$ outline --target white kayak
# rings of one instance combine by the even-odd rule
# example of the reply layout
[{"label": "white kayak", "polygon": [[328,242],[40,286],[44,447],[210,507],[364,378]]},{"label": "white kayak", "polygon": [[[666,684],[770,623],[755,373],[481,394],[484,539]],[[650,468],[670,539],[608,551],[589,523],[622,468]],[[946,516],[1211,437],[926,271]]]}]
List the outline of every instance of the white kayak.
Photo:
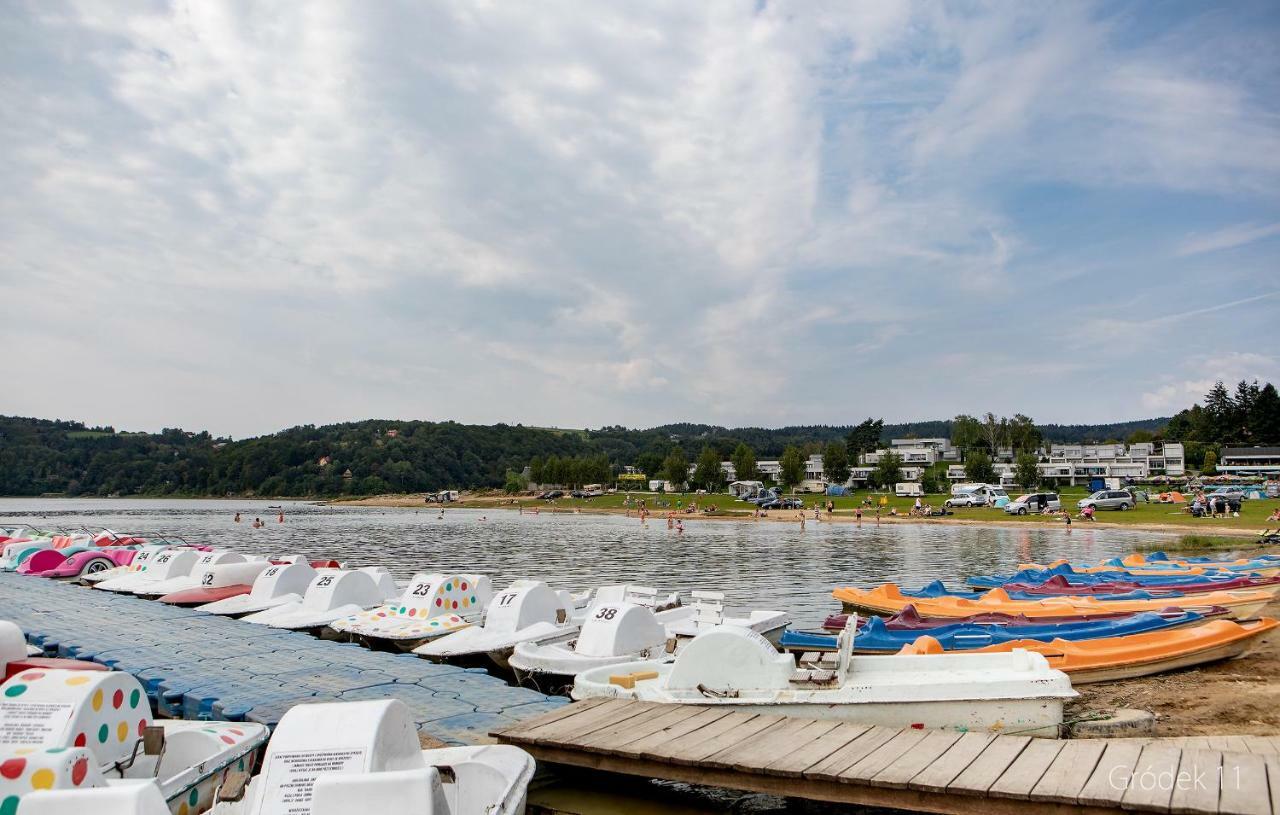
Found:
[{"label": "white kayak", "polygon": [[781,654],[759,634],[743,627],[724,625],[697,635],[673,661],[642,660],[590,669],[577,675],[570,695],[576,700],[603,697],[735,709],[902,728],[911,727],[1058,737],[1064,701],[1078,696],[1065,673],[1051,668],[1041,654],[1020,650],[996,654],[959,653],[923,656],[852,656],[853,628],[841,632],[837,663],[830,669],[798,669],[793,654]]},{"label": "white kayak", "polygon": [[395,813],[399,815],[520,815],[525,809],[527,789],[536,765],[526,752],[508,744],[422,750],[408,707],[395,699],[370,701],[297,705],[286,713],[274,731],[260,774],[251,781],[239,800],[219,802],[212,811],[216,815],[282,815],[286,813],[317,815],[350,815],[354,813]]},{"label": "white kayak", "polygon": [[397,594],[398,590],[390,573],[384,567],[367,567],[362,569],[318,572],[305,591],[302,600],[278,605],[241,618],[247,622],[262,624],[275,628],[300,630],[324,628],[334,621],[382,604]]},{"label": "white kayak", "polygon": [[675,651],[676,636],[669,628],[693,619],[694,609],[689,606],[653,603],[656,592],[648,587],[629,587],[626,601],[597,603],[589,608],[585,621],[577,634],[567,634],[555,640],[538,643],[525,642],[516,645],[508,662],[520,682],[528,681],[539,687],[553,689],[570,684],[573,676],[587,669],[637,660],[669,658]]},{"label": "white kayak", "polygon": [[301,603],[307,588],[317,575],[317,570],[304,560],[285,564],[274,564],[265,569],[254,579],[249,593],[215,601],[197,607],[198,611],[227,616],[237,616],[254,613],[289,603]]},{"label": "white kayak", "polygon": [[518,580],[494,596],[487,608],[482,625],[470,626],[430,641],[414,649],[414,653],[438,661],[488,656],[501,667],[507,667],[508,660],[516,645],[522,643],[537,643],[576,632],[581,626],[590,594],[575,595],[551,589],[545,582],[533,580]]},{"label": "white kayak", "polygon": [[215,790],[229,772],[251,770],[258,750],[267,740],[267,728],[260,724],[200,721],[152,720],[149,704],[138,680],[124,672],[47,669],[33,669],[17,673],[0,686],[0,731],[6,734],[0,753],[6,772],[0,774],[0,801],[12,795],[21,796],[43,786],[80,787],[88,780],[145,780],[153,782],[172,809],[198,812],[212,805]]},{"label": "white kayak", "polygon": [[372,609],[355,612],[331,623],[331,629],[350,639],[370,644],[387,643],[410,650],[426,641],[472,625],[480,620],[483,610],[492,598],[492,582],[488,576],[455,572],[447,573],[416,574],[397,600]]}]

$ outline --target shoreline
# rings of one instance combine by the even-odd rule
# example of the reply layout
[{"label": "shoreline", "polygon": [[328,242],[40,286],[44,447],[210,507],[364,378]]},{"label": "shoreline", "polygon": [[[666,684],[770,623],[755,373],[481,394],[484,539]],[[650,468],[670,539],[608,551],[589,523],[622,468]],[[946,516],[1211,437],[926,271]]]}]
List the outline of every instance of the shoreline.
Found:
[{"label": "shoreline", "polygon": [[[1067,528],[1061,521],[946,516],[925,518],[903,515],[891,516],[883,513],[878,522],[874,514],[865,512],[861,522],[865,525],[895,524],[948,525],[1007,528],[1032,527]],[[1188,524],[1120,523],[1074,520],[1070,529],[1090,529],[1127,530],[1171,535],[1206,534],[1256,539],[1259,531],[1234,527],[1207,528]],[[563,507],[532,499],[520,505],[504,503],[512,499],[495,497],[466,499],[442,506],[449,509],[497,509],[509,511],[534,507],[541,513],[554,514],[627,515],[627,510],[614,507]],[[765,517],[755,518],[747,511],[718,512],[713,514],[676,512],[676,517],[685,521],[798,523],[800,510],[776,510]],[[421,496],[385,495],[350,499],[337,499],[318,502],[324,505],[387,508],[440,508],[441,504],[425,504]],[[818,523],[858,524],[850,509],[838,509],[830,517],[823,512]],[[654,510],[649,517],[661,521],[667,511]],[[806,522],[814,522],[811,510],[807,510]]]}]

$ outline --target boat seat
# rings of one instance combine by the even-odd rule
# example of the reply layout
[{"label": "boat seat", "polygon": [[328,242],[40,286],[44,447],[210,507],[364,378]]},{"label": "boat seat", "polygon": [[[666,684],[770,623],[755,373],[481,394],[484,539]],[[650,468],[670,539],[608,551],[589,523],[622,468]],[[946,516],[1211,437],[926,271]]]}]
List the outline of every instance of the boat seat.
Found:
[{"label": "boat seat", "polygon": [[790,680],[791,684],[799,684],[829,686],[837,684],[839,675],[832,669],[814,669],[799,669],[794,672]]},{"label": "boat seat", "polygon": [[724,620],[724,592],[694,591],[691,593],[694,600],[694,619],[695,627],[699,630],[722,624]]}]

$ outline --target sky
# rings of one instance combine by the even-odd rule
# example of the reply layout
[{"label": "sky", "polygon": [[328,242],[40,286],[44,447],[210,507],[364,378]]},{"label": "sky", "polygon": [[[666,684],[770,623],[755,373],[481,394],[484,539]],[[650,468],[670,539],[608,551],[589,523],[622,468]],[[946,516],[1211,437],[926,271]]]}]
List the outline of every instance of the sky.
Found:
[{"label": "sky", "polygon": [[380,418],[589,427],[692,421],[731,426],[918,420],[989,411],[1078,424],[1170,415],[1201,397],[1215,379],[1280,380],[1280,5],[1162,2],[641,2],[82,2],[0,0],[0,382],[0,414],[64,418],[143,431],[177,426],[243,438],[301,424]]}]

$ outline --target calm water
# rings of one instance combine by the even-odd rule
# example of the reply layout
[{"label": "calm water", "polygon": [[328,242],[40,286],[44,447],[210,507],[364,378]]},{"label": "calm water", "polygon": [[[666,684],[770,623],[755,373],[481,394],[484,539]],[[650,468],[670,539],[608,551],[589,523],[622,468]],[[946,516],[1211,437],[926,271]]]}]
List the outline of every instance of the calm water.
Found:
[{"label": "calm water", "polygon": [[[803,533],[797,524],[687,520],[683,536],[667,531],[664,520],[651,520],[648,527],[626,517],[560,514],[522,515],[510,510],[446,510],[441,521],[434,510],[331,507],[284,502],[285,524],[279,524],[267,501],[112,499],[0,499],[0,526],[24,524],[70,530],[110,528],[122,533],[182,535],[186,540],[264,554],[303,554],[311,558],[335,557],[351,565],[385,565],[401,580],[417,571],[462,570],[491,575],[497,589],[516,578],[542,578],[554,586],[576,590],[604,584],[634,582],[669,590],[711,589],[724,591],[729,606],[789,610],[798,626],[816,627],[837,605],[828,593],[835,585],[872,585],[889,580],[913,587],[937,578],[960,587],[958,579],[969,574],[1008,570],[1020,562],[1068,557],[1088,561],[1127,553],[1153,533],[1074,528],[979,528],[951,525],[853,525],[808,522]],[[256,515],[269,523],[261,530],[249,526]],[[232,521],[237,510],[244,522]]]}]

